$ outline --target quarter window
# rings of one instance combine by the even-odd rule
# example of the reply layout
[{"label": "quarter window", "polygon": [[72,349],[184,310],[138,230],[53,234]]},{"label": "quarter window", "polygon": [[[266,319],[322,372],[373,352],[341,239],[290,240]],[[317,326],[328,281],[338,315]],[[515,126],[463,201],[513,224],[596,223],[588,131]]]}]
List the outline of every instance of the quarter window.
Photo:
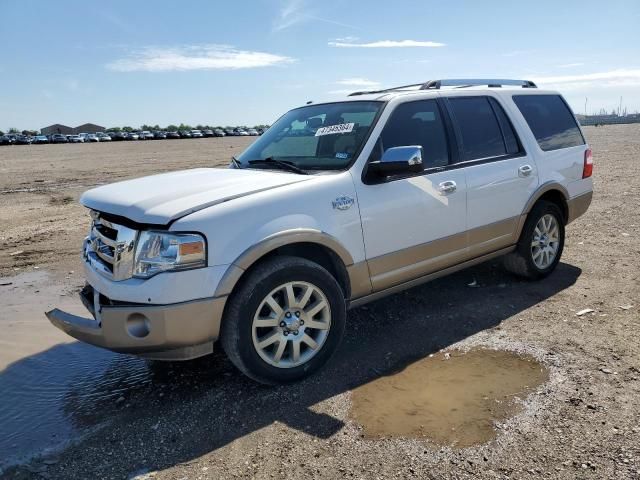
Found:
[{"label": "quarter window", "polygon": [[472,160],[507,155],[507,150],[501,129],[493,109],[487,97],[476,97],[448,98],[462,137],[462,161]]},{"label": "quarter window", "polygon": [[381,135],[378,149],[373,156],[379,158],[382,152],[390,148],[401,146],[421,145],[423,150],[423,164],[425,169],[447,165],[449,161],[449,154],[446,131],[437,102],[432,100],[427,100],[403,103],[396,107],[386,124]]},{"label": "quarter window", "polygon": [[498,119],[505,143],[507,154],[516,154],[522,152],[522,147],[510,121],[500,104],[493,98],[488,98]]},{"label": "quarter window", "polygon": [[542,150],[547,151],[577,146],[586,144],[572,113],[560,95],[514,95],[513,99],[525,119]]}]

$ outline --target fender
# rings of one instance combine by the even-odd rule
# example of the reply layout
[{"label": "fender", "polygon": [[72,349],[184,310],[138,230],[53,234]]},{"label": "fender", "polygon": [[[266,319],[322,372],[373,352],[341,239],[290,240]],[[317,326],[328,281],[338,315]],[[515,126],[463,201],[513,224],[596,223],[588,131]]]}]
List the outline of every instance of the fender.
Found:
[{"label": "fender", "polygon": [[303,228],[298,228],[279,232],[271,235],[244,251],[229,267],[217,288],[214,297],[229,295],[244,272],[250,268],[253,264],[265,255],[274,250],[283,246],[298,243],[310,243],[323,246],[334,252],[342,262],[346,268],[351,286],[352,296],[359,296],[370,292],[371,286],[366,261],[355,264],[353,258],[347,249],[334,237],[317,229]]},{"label": "fender", "polygon": [[567,189],[560,183],[553,181],[548,181],[539,186],[531,196],[524,208],[520,216],[517,227],[514,233],[513,240],[515,244],[519,239],[528,214],[533,207],[534,204],[546,193],[553,190],[559,191],[562,195],[567,206],[569,202],[569,194]]},{"label": "fender", "polygon": [[533,206],[543,195],[549,191],[554,190],[560,191],[563,195],[565,202],[568,203],[570,197],[567,189],[562,185],[554,181],[548,181],[539,186],[537,190],[533,193],[525,206],[521,215],[525,215],[529,213]]}]

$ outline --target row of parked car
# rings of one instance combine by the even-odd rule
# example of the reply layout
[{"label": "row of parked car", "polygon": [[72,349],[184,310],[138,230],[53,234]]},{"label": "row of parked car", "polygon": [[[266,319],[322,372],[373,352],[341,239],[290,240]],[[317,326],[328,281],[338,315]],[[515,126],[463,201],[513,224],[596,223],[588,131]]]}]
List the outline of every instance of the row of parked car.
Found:
[{"label": "row of parked car", "polygon": [[258,136],[263,134],[265,130],[252,128],[247,129],[239,128],[234,128],[220,129],[222,128],[200,130],[196,129],[190,130],[166,131],[136,131],[132,132],[112,131],[93,133],[83,133],[72,135],[59,134],[30,136],[19,134],[9,134],[0,136],[0,145],[20,145],[56,143],[78,143],[101,142],[135,140],[150,140],[192,138],[220,137],[229,136]]}]

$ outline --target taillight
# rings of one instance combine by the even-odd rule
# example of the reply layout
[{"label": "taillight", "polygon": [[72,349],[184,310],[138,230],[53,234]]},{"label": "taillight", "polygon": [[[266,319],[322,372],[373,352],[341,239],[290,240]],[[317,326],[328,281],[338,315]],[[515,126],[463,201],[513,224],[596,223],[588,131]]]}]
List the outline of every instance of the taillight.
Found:
[{"label": "taillight", "polygon": [[593,170],[593,157],[591,148],[587,148],[584,154],[584,161],[582,177],[584,179],[592,176]]}]

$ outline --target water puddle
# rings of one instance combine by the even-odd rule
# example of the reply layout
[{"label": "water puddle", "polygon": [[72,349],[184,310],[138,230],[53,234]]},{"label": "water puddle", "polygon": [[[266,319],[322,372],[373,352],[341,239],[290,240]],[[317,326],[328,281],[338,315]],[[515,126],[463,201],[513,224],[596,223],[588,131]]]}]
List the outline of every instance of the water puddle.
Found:
[{"label": "water puddle", "polygon": [[482,349],[473,349],[467,352],[439,353],[408,365],[402,370],[372,381],[353,390],[351,415],[356,422],[364,427],[365,437],[374,438],[386,437],[427,438],[438,444],[465,447],[487,442],[495,437],[495,422],[502,422],[521,411],[521,401],[548,379],[548,371],[532,357],[518,355],[510,352]]},{"label": "water puddle", "polygon": [[123,393],[138,389],[152,382],[152,373],[144,360],[114,353],[77,342],[51,325],[43,312],[56,306],[76,314],[88,315],[77,296],[73,285],[61,286],[61,281],[52,278],[45,271],[33,271],[9,278],[0,278],[0,404],[0,470],[16,460],[60,444],[84,429],[104,421],[115,409],[123,407],[115,402]]}]

